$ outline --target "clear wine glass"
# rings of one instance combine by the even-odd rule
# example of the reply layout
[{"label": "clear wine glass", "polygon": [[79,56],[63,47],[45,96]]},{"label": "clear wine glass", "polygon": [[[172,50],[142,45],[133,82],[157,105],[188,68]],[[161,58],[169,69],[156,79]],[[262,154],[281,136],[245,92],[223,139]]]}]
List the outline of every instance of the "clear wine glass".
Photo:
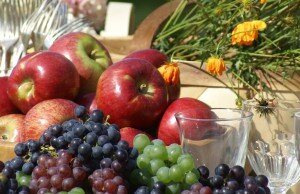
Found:
[{"label": "clear wine glass", "polygon": [[285,194],[290,187],[297,183],[300,179],[300,167],[296,155],[294,120],[295,113],[300,110],[300,101],[275,100],[267,106],[261,106],[257,100],[248,100],[243,102],[243,110],[252,112],[254,116],[253,117],[252,129],[250,132],[248,147],[248,158],[251,165],[256,174],[260,175],[261,174],[266,175],[269,179],[269,185],[272,194]]},{"label": "clear wine glass", "polygon": [[184,152],[189,153],[193,156],[196,166],[204,165],[209,168],[210,172],[214,172],[216,166],[223,163],[227,164],[231,167],[237,165],[244,166],[247,152],[247,144],[251,123],[252,113],[250,112],[234,109],[220,109],[216,108],[208,109],[199,109],[196,108],[192,109],[187,109],[175,114],[176,119],[179,126],[181,143]]}]

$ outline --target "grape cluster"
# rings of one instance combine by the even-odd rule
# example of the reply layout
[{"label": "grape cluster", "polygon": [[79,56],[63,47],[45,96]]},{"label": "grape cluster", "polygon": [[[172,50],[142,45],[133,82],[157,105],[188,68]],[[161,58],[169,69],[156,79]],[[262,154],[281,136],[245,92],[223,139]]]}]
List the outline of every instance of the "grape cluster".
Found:
[{"label": "grape cluster", "polygon": [[72,154],[64,150],[58,151],[58,157],[54,157],[47,155],[41,155],[38,159],[37,163],[38,165],[33,169],[32,174],[32,179],[30,183],[29,187],[32,193],[42,194],[47,192],[56,193],[63,191],[70,191],[74,188],[80,186],[82,182],[87,178],[87,174],[82,166],[79,161],[74,160]]},{"label": "grape cluster", "polygon": [[40,141],[44,145],[49,145],[53,147],[57,150],[63,149],[67,150],[82,162],[85,169],[90,175],[94,170],[102,168],[110,168],[119,173],[130,172],[135,166],[135,159],[138,153],[135,149],[130,148],[128,142],[122,141],[118,126],[114,124],[109,124],[104,121],[103,113],[99,110],[95,110],[88,116],[87,111],[83,106],[77,106],[74,112],[78,119],[73,119],[65,122],[61,125],[55,125],[48,128],[41,137]]},{"label": "grape cluster", "polygon": [[213,193],[210,187],[206,186],[204,186],[200,183],[195,183],[191,186],[190,190],[185,190],[180,193],[183,194],[211,194]]},{"label": "grape cluster", "polygon": [[94,171],[92,175],[89,176],[89,180],[92,187],[94,193],[101,192],[105,192],[115,194],[127,194],[128,192],[126,186],[125,180],[120,176],[114,170],[110,168],[105,168],[103,169],[99,169]]},{"label": "grape cluster", "polygon": [[[136,194],[143,193],[149,193],[151,191],[147,192],[145,186],[152,189],[151,193],[163,193],[167,192],[176,193],[180,192],[183,188],[188,187],[193,184],[197,182],[200,177],[200,175],[195,166],[192,156],[189,154],[183,154],[181,147],[177,144],[173,144],[167,147],[164,144],[161,140],[156,139],[151,142],[147,136],[143,134],[140,134],[135,137],[134,142],[134,147],[137,148],[140,154],[137,159],[137,163],[138,169],[134,170],[131,174],[131,183],[138,183],[137,186],[142,186],[135,191]],[[160,182],[160,184],[166,185],[160,189],[154,187],[154,183]]]},{"label": "grape cluster", "polygon": [[[209,172],[208,168],[204,166],[200,166],[198,169],[200,176],[199,182],[191,186],[190,190],[184,190],[181,194],[197,193],[210,194],[270,194],[270,190],[268,187],[268,181],[267,177],[263,175],[259,175],[255,177],[250,176],[246,176],[243,167],[239,166],[235,166],[231,168],[225,164],[219,164],[215,169],[215,175],[209,178]],[[201,190],[205,188],[205,193]],[[211,190],[207,189],[210,188]]]},{"label": "grape cluster", "polygon": [[29,194],[30,192],[28,186],[31,179],[30,175],[27,175],[21,172],[22,167],[24,163],[24,159],[22,157],[18,156],[13,159],[14,160],[8,161],[4,164],[4,163],[0,161],[0,193],[6,194],[12,194],[16,193],[23,194]]}]

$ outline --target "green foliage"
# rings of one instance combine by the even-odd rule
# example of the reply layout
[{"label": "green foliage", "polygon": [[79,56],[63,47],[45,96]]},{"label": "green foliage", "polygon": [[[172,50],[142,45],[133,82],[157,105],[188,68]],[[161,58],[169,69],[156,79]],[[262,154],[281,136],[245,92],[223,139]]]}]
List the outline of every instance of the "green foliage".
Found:
[{"label": "green foliage", "polygon": [[[153,46],[158,49],[165,52],[174,60],[200,61],[202,65],[212,55],[216,55],[222,58],[226,61],[228,73],[230,73],[230,79],[235,79],[240,81],[241,85],[253,89],[257,92],[254,88],[263,88],[267,89],[268,84],[261,81],[261,74],[265,75],[268,71],[279,72],[285,79],[291,72],[300,70],[300,0],[267,0],[266,4],[261,4],[259,0],[197,0],[191,3],[187,0],[182,0],[177,9],[158,33],[155,38]],[[240,23],[254,20],[262,20],[267,24],[267,28],[263,31],[259,31],[258,39],[254,42],[252,46],[242,46],[232,45],[231,40],[231,34],[234,28]]]}]

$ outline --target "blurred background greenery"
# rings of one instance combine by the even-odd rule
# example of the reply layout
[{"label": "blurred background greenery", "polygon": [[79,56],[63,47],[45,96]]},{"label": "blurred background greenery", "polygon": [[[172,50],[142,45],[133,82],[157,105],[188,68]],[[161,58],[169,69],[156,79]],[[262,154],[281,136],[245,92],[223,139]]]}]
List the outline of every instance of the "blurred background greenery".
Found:
[{"label": "blurred background greenery", "polygon": [[109,0],[110,3],[110,1],[115,2],[129,2],[134,4],[134,29],[136,29],[140,23],[141,22],[154,10],[161,5],[167,2],[167,0]]}]

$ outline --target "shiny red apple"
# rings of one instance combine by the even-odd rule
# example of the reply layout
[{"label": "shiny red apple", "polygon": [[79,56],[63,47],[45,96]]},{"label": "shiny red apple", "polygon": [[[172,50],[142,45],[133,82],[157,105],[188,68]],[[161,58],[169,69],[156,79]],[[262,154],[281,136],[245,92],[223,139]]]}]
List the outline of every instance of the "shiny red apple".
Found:
[{"label": "shiny red apple", "polygon": [[[190,117],[197,118],[211,118],[212,116],[211,112],[210,111],[211,108],[206,104],[196,99],[190,98],[180,98],[171,103],[170,105],[165,112],[160,122],[158,129],[158,138],[162,140],[168,145],[175,143],[180,144],[179,129],[176,119],[174,115],[179,112],[186,111],[184,110],[189,110],[191,111],[186,114]],[[202,115],[203,111],[201,110],[207,110],[208,115]],[[194,136],[195,137],[199,137],[197,136],[200,135],[195,133],[190,135]]]},{"label": "shiny red apple", "polygon": [[89,111],[90,113],[94,110],[100,109],[97,107],[97,103],[96,98],[94,98],[89,108]]},{"label": "shiny red apple", "polygon": [[10,142],[19,142],[23,141],[22,134],[22,129],[25,116],[26,115],[18,114],[10,114],[8,115],[7,115],[0,117],[0,143],[1,141]]},{"label": "shiny red apple", "polygon": [[125,127],[120,129],[121,139],[127,141],[129,143],[130,147],[133,147],[133,141],[135,136],[139,134],[144,134],[148,136],[150,140],[153,140],[153,137],[145,132],[131,127]]},{"label": "shiny red apple", "polygon": [[74,99],[79,91],[79,75],[73,63],[62,55],[54,52],[44,51],[42,52],[36,53],[28,55],[21,59],[17,65],[13,70],[8,80],[8,94],[13,103],[24,113],[26,113],[36,104],[45,100],[57,98],[70,99]]},{"label": "shiny red apple", "polygon": [[130,58],[135,58],[142,59],[147,61],[159,69],[160,73],[162,74],[165,79],[167,87],[168,94],[169,104],[180,97],[180,85],[179,68],[177,64],[178,63],[175,63],[169,62],[168,57],[163,53],[155,49],[145,49],[143,50],[136,51],[128,55],[125,59]]},{"label": "shiny red apple", "polygon": [[110,66],[101,76],[98,83],[96,95],[96,99],[97,107],[103,111],[105,115],[110,115],[109,123],[117,123],[120,127],[131,127],[141,129],[149,129],[155,123],[158,121],[165,110],[167,106],[167,92],[166,85],[162,77],[156,68],[148,63],[147,61],[139,59],[125,59]]},{"label": "shiny red apple", "polygon": [[74,110],[77,105],[73,102],[69,100],[61,99],[50,99],[52,100],[47,100],[39,103],[32,108],[26,115],[24,122],[23,135],[24,133],[24,140],[33,139],[39,139],[39,138],[44,131],[50,126],[55,124],[59,124],[67,120],[74,118]]},{"label": "shiny red apple", "polygon": [[6,115],[14,113],[18,113],[19,112],[17,108],[11,101],[8,96],[7,92],[8,82],[8,78],[6,77],[0,77],[0,117]]},{"label": "shiny red apple", "polygon": [[111,58],[109,54],[105,48],[97,39],[90,35],[85,33],[79,32],[73,32],[65,35],[56,40],[50,48],[49,50],[52,51],[57,52],[63,55],[73,62],[76,68],[80,75],[81,81],[79,94],[82,95],[96,91],[97,83],[100,76],[106,68],[112,64]]},{"label": "shiny red apple", "polygon": [[142,49],[144,50],[139,50],[132,53],[125,57],[125,59],[130,58],[135,58],[142,59],[147,61],[153,65],[157,68],[161,66],[165,63],[168,62],[168,57],[163,53],[158,50],[154,49]]}]

